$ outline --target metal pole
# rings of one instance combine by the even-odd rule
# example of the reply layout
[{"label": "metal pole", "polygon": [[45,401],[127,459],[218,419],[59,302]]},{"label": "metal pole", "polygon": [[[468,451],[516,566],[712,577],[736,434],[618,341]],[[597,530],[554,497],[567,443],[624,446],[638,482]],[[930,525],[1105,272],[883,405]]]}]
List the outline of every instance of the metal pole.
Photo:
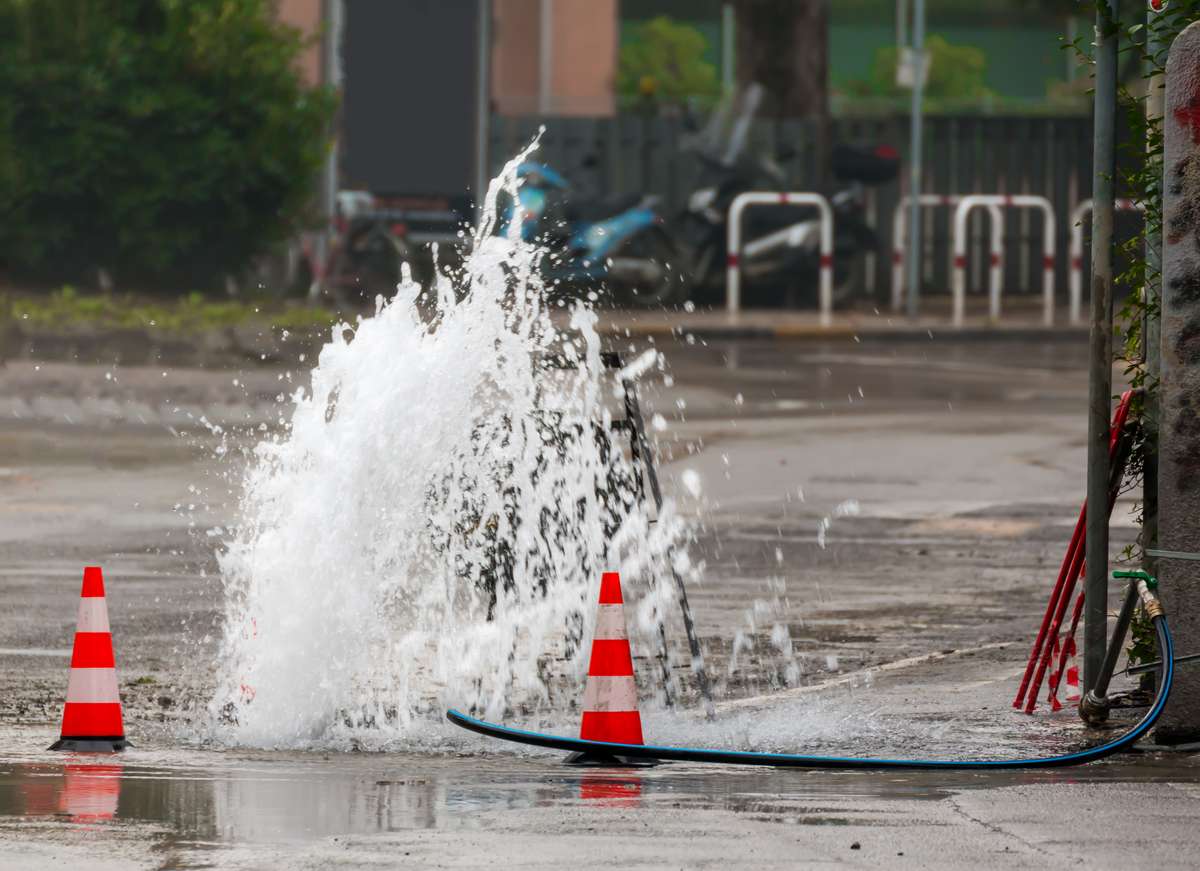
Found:
[{"label": "metal pole", "polygon": [[[673,548],[668,548],[667,559],[676,588],[690,652],[692,667],[704,705],[707,720],[715,720],[715,707],[703,655],[687,595],[685,583],[675,567]],[[632,450],[635,460],[640,460],[649,480],[656,511],[662,511],[663,497],[648,439],[645,434],[644,423],[635,384],[631,379],[622,379],[626,416],[631,432]],[[660,633],[665,650],[665,632],[660,623]]]},{"label": "metal pole", "polygon": [[1118,0],[1111,0],[1097,8],[1097,25],[1094,126],[1093,223],[1091,283],[1091,317],[1088,425],[1085,611],[1084,619],[1083,691],[1092,690],[1101,672],[1106,646],[1108,598],[1107,582],[1109,537],[1107,503],[1110,473],[1109,442],[1113,340],[1112,303],[1112,245],[1115,198],[1115,132]]},{"label": "metal pole", "polygon": [[[1157,560],[1151,552],[1158,545],[1158,425],[1159,413],[1158,384],[1161,368],[1161,346],[1160,306],[1162,282],[1162,247],[1161,228],[1147,226],[1145,239],[1147,280],[1143,289],[1146,311],[1143,327],[1143,347],[1146,389],[1143,393],[1143,427],[1145,432],[1143,478],[1143,519],[1142,544],[1144,549],[1143,568],[1152,575],[1157,575]],[[1151,69],[1165,66],[1164,58],[1169,45],[1161,29],[1157,15],[1162,9],[1161,3],[1156,10],[1152,2],[1147,14],[1147,50],[1151,58]],[[1164,107],[1164,82],[1161,75],[1152,75],[1147,80],[1148,95],[1146,106],[1148,126],[1161,124]],[[1161,162],[1157,162],[1154,185],[1148,196],[1161,207]],[[1147,149],[1149,153],[1152,144],[1148,140]]]},{"label": "metal pole", "polygon": [[478,0],[477,81],[475,171],[474,193],[477,217],[482,205],[488,184],[490,124],[490,74],[492,15],[491,0]]},{"label": "metal pole", "polygon": [[723,93],[730,94],[735,90],[735,69],[734,65],[735,37],[735,11],[733,3],[727,2],[722,5],[721,44],[721,68]]},{"label": "metal pole", "polygon": [[917,317],[919,307],[920,285],[919,255],[921,240],[920,209],[922,148],[922,103],[924,79],[925,0],[914,0],[912,60],[914,65],[911,113],[910,168],[910,208],[907,232],[907,277],[908,291],[907,312],[909,317]]},{"label": "metal pole", "polygon": [[1131,623],[1135,608],[1140,599],[1136,584],[1131,580],[1100,670],[1096,678],[1095,686],[1084,694],[1080,706],[1080,714],[1092,725],[1100,725],[1106,721],[1111,704],[1107,697],[1107,692],[1122,649],[1122,645]]},{"label": "metal pole", "polygon": [[539,19],[539,113],[544,116],[550,114],[552,99],[552,77],[553,27],[552,0],[541,0]]},{"label": "metal pole", "polygon": [[[332,247],[337,205],[337,195],[339,184],[339,143],[341,108],[339,107],[330,131],[330,144],[320,182],[319,204],[325,224],[315,238],[315,252],[317,267],[321,274],[325,272]],[[340,99],[342,88],[342,74],[340,55],[343,15],[343,0],[324,0],[323,7],[322,79],[324,84],[334,90]],[[314,302],[320,293],[323,281],[315,275],[309,291],[309,300]]]},{"label": "metal pole", "polygon": [[895,37],[897,49],[906,45],[908,40],[907,28],[908,6],[908,0],[896,0],[895,29],[896,36]]}]

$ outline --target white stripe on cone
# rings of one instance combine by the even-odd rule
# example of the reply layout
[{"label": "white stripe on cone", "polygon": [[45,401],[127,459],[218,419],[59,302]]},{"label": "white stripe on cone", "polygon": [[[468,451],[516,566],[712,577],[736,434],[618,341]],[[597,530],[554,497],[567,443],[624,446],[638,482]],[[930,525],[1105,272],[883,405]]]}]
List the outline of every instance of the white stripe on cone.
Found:
[{"label": "white stripe on cone", "polygon": [[625,640],[627,636],[623,611],[623,606],[618,604],[604,604],[598,606],[594,640]]},{"label": "white stripe on cone", "polygon": [[119,692],[115,668],[71,668],[66,700],[68,704],[73,703],[119,703]]},{"label": "white stripe on cone", "polygon": [[633,675],[626,676],[588,676],[584,696],[583,707],[584,711],[603,712],[620,712],[637,710],[637,693]]},{"label": "white stripe on cone", "polygon": [[77,632],[97,633],[101,632],[108,633],[110,629],[106,606],[106,599],[102,597],[86,597],[80,599],[78,611]]}]

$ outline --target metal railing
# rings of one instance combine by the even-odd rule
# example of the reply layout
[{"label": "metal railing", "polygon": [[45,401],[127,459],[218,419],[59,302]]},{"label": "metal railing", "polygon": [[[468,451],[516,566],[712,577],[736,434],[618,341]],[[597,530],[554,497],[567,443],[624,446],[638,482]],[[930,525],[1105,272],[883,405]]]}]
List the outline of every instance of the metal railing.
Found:
[{"label": "metal railing", "polygon": [[813,206],[819,211],[819,314],[821,326],[829,326],[832,322],[833,284],[833,214],[828,200],[822,195],[811,192],[772,192],[758,191],[739,194],[731,203],[727,225],[726,303],[728,312],[733,315],[740,310],[740,289],[742,244],[741,237],[741,219],[746,208],[752,205],[784,205]]},{"label": "metal railing", "polygon": [[[893,213],[892,232],[892,265],[891,302],[893,311],[900,312],[906,289],[904,281],[904,263],[907,217],[912,197],[904,196],[899,200]],[[989,252],[989,293],[997,307],[1003,279],[1003,216],[999,206],[989,206],[990,223]],[[949,206],[958,204],[963,196],[955,195],[922,194],[917,202],[921,206]]]},{"label": "metal railing", "polygon": [[[928,141],[937,145],[926,150],[922,174],[928,190],[950,193],[1037,194],[1054,203],[1059,250],[1068,250],[1070,207],[1091,195],[1092,125],[1088,116],[993,116],[967,114],[930,116],[925,121]],[[495,171],[545,125],[537,160],[553,165],[579,188],[614,194],[652,193],[661,197],[664,214],[673,215],[686,208],[688,196],[699,187],[711,184],[703,165],[686,148],[690,134],[680,118],[622,112],[610,117],[494,116],[490,127],[490,170]],[[811,119],[758,119],[748,130],[748,151],[754,154],[775,154],[785,145],[795,156],[780,164],[788,179],[770,187],[787,190],[823,190],[828,181],[820,162],[821,125]],[[1038,290],[1040,263],[1025,254],[1041,240],[1042,230],[1036,211],[1015,215],[1005,214],[1003,285],[1005,295]],[[838,116],[830,120],[829,141],[865,144],[893,143],[903,152],[908,141],[906,116]],[[880,239],[867,287],[876,288],[885,306],[890,299],[890,257],[893,246],[888,220],[903,192],[901,184],[893,183],[871,189]],[[945,292],[951,287],[951,222],[948,208],[929,215],[923,283],[929,290]],[[1056,278],[1066,288],[1068,263],[1061,257]]]},{"label": "metal railing", "polygon": [[[965,312],[967,228],[967,217],[973,208],[997,206],[1040,209],[1043,214],[1043,251],[1042,270],[1043,320],[1047,326],[1052,325],[1054,317],[1054,275],[1056,256],[1056,237],[1054,207],[1047,197],[1031,195],[999,195],[971,194],[961,198],[954,212],[952,238],[952,324],[957,327],[962,326]],[[1000,300],[998,291],[990,301],[989,315],[993,320],[1000,316]]]},{"label": "metal railing", "polygon": [[[1071,324],[1082,323],[1083,269],[1083,221],[1092,212],[1093,200],[1089,198],[1080,202],[1072,212],[1070,217],[1071,235],[1069,253],[1069,320]],[[1135,201],[1124,199],[1116,199],[1115,208],[1122,211],[1144,211],[1144,207]]]}]

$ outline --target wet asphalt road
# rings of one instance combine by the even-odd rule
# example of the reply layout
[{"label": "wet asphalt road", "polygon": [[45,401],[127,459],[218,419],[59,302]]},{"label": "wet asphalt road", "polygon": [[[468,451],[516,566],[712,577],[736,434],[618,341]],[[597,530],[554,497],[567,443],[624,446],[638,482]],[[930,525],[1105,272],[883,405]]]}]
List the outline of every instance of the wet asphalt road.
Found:
[{"label": "wet asphalt road", "polygon": [[[279,417],[278,397],[304,381],[300,369],[211,372],[12,362],[0,370],[0,584],[5,591],[0,627],[0,868],[87,867],[684,867],[792,867],[836,862],[867,867],[1055,867],[1060,865],[1188,867],[1200,833],[1200,766],[1188,756],[1151,754],[1070,771],[986,776],[783,772],[674,765],[639,771],[564,769],[553,755],[515,755],[481,740],[459,744],[453,754],[295,754],[203,749],[188,743],[186,724],[206,698],[219,592],[208,529],[229,519],[236,503],[199,421],[271,426]],[[978,341],[903,337],[827,343],[699,342],[666,348],[673,383],[652,378],[643,399],[648,415],[663,415],[664,484],[704,521],[697,549],[707,568],[691,599],[725,703],[712,740],[765,742],[773,734],[833,753],[899,752],[969,756],[1053,752],[1085,740],[1070,713],[1026,719],[1008,709],[1015,678],[1083,494],[1085,346],[1081,341]],[[55,738],[81,564],[105,565],[127,723],[138,748],[120,758],[51,756],[40,749]],[[789,626],[800,667],[799,686],[779,694],[767,634],[780,620]],[[646,724],[651,735],[705,740],[704,728],[652,708]],[[1127,498],[1114,520],[1114,553],[1133,536]],[[688,468],[704,482],[702,503],[678,484]],[[737,634],[749,640],[732,675],[727,667]],[[207,491],[198,505],[189,486]]]}]

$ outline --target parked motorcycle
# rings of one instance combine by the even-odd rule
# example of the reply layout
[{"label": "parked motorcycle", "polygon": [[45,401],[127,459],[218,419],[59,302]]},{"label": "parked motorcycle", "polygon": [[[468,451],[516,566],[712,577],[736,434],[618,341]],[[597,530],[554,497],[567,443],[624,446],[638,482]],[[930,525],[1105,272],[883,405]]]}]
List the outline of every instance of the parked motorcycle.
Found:
[{"label": "parked motorcycle", "polygon": [[549,252],[543,259],[543,275],[548,284],[566,285],[577,292],[584,289],[605,290],[617,304],[654,307],[681,302],[688,282],[682,257],[658,210],[656,198],[637,194],[595,197],[577,194],[564,176],[543,163],[525,162],[518,167],[517,203],[508,203],[502,209],[497,233],[507,233],[520,205],[521,239],[545,246]]},{"label": "parked motorcycle", "polygon": [[[715,302],[725,296],[729,207],[737,194],[754,190],[787,191],[787,175],[780,165],[795,155],[787,148],[772,156],[750,154],[746,146],[753,117],[762,98],[762,88],[752,85],[735,102],[727,101],[685,146],[701,163],[701,183],[678,216],[668,225],[660,214],[656,198],[641,195],[589,196],[576,190],[553,167],[530,161],[519,165],[517,202],[502,206],[498,232],[506,234],[520,204],[521,238],[547,247],[550,253],[542,260],[546,282],[565,285],[575,292],[604,289],[616,304],[652,307],[670,306],[692,299]],[[765,206],[746,215],[740,261],[744,276],[750,284],[771,284],[777,303],[791,307],[815,307],[818,291],[820,223],[815,215],[798,216],[795,206]],[[863,284],[863,257],[879,243],[865,216],[865,186],[890,182],[899,172],[898,154],[891,147],[863,148],[841,144],[832,149],[830,167],[837,186],[828,196],[834,219],[834,306],[846,305]]]},{"label": "parked motorcycle", "polygon": [[[676,223],[681,246],[689,252],[688,266],[694,294],[714,300],[723,298],[727,258],[728,218],[730,206],[736,195],[753,190],[784,191],[789,187],[783,164],[795,155],[788,147],[771,156],[747,154],[748,127],[761,99],[761,89],[752,86],[740,99],[740,108],[732,123],[719,112],[705,131],[692,138],[689,148],[702,165],[701,184],[691,195]],[[771,285],[776,291],[776,302],[791,307],[817,304],[820,226],[817,216],[808,215],[798,221],[796,207],[780,205],[757,208],[745,216],[740,266],[747,282]],[[877,248],[878,239],[865,218],[865,187],[893,181],[899,171],[898,153],[888,145],[871,148],[839,145],[832,148],[830,166],[837,187],[828,196],[834,219],[834,306],[847,305],[861,286],[864,254]]]}]

